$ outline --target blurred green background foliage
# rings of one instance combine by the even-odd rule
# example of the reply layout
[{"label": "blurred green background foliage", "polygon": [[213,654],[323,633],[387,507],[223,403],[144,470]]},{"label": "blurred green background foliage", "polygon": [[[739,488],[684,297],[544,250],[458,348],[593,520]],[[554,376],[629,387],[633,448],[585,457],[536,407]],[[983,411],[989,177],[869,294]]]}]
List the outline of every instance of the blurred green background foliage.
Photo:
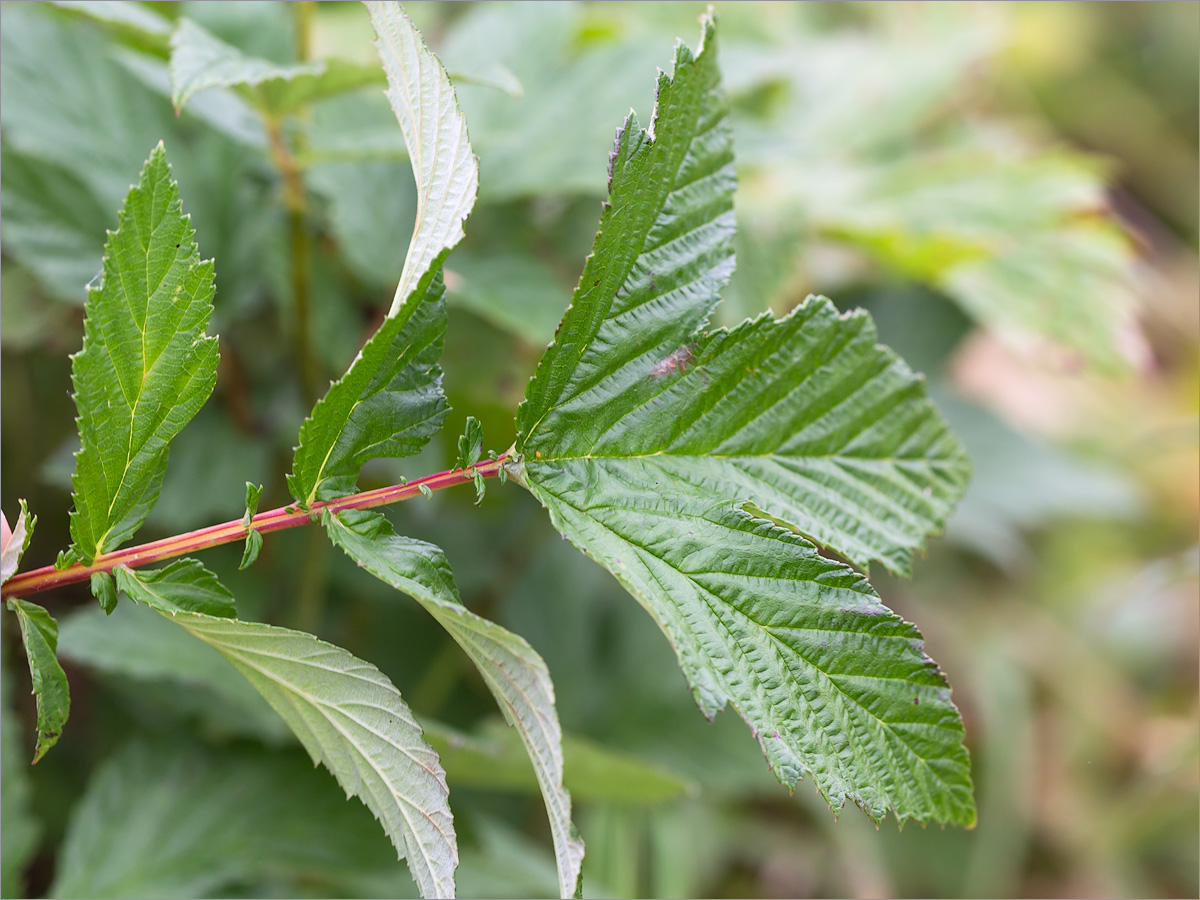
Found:
[{"label": "blurred green background foliage", "polygon": [[[905,582],[874,573],[885,603],[920,624],[966,718],[980,807],[975,831],[874,827],[854,810],[835,820],[807,783],[789,798],[732,712],[709,724],[695,710],[665,639],[614,580],[560,539],[527,493],[493,483],[481,508],[467,488],[389,510],[397,530],[444,546],[468,605],[525,636],[547,661],[556,686],[590,896],[1197,896],[1197,606],[1197,47],[1200,6],[1191,4],[719,3],[721,64],[735,109],[739,267],[719,316],[729,323],[768,308],[782,314],[812,291],[875,314],[882,338],[920,370],[974,459],[974,483],[948,528]],[[2,494],[9,515],[23,496],[40,519],[25,565],[47,565],[66,543],[74,433],[68,354],[80,348],[84,286],[98,271],[105,232],[148,150],[164,139],[204,256],[216,258],[221,366],[215,397],[175,443],[162,496],[142,534],[149,539],[241,516],[245,480],[266,484],[262,509],[287,502],[283,475],[312,394],[341,372],[387,309],[411,231],[415,192],[400,132],[377,82],[297,107],[226,89],[200,92],[177,117],[167,96],[168,36],[183,16],[246,53],[279,63],[328,57],[375,65],[367,14],[357,3],[7,3],[0,7]],[[73,692],[73,715],[59,746],[31,770],[33,702],[4,616],[3,893],[70,896],[407,896],[414,889],[367,811],[310,768],[276,719],[188,637],[125,603],[106,621],[84,588],[48,595]],[[410,4],[406,7],[456,81],[482,171],[479,203],[445,269],[451,315],[443,366],[452,412],[448,430],[415,460],[372,464],[359,484],[367,488],[451,466],[465,416],[482,420],[488,449],[507,449],[523,388],[566,303],[594,234],[613,132],[630,107],[650,113],[655,66],[668,67],[675,37],[695,42],[700,4]],[[270,536],[256,567],[238,573],[238,548],[208,550],[204,559],[236,593],[241,615],[312,630],[378,665],[398,685],[444,755],[463,849],[462,896],[552,896],[557,880],[533,775],[466,658],[422,611],[357,571],[313,529]]]}]

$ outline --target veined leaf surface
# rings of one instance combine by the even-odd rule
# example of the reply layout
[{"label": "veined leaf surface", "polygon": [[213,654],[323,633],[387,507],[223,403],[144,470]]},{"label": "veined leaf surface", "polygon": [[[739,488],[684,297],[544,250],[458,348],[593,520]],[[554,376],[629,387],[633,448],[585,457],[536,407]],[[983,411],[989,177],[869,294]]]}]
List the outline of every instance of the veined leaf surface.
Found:
[{"label": "veined leaf surface", "polygon": [[278,627],[188,611],[188,607],[205,609],[221,603],[224,587],[203,599],[205,580],[214,577],[198,563],[189,560],[194,577],[185,591],[171,589],[184,583],[180,578],[151,581],[146,573],[119,567],[115,570],[120,587],[133,599],[148,604],[220,652],[263,696],[285,720],[315,761],[326,765],[349,795],[358,795],[379,820],[400,854],[407,857],[409,868],[423,897],[453,897],[458,854],[444,773],[433,750],[423,740],[420,727],[392,683],[373,666],[309,634]]},{"label": "veined leaf surface", "polygon": [[34,693],[36,697],[38,738],[33,763],[37,762],[56,743],[69,716],[70,702],[67,678],[56,657],[58,628],[55,621],[42,606],[14,598],[7,601],[9,606],[18,616],[25,651],[28,659]]},{"label": "veined leaf surface", "polygon": [[325,520],[331,540],[376,577],[417,599],[443,626],[472,659],[507,720],[521,736],[537,777],[549,815],[562,896],[573,897],[580,875],[585,848],[571,820],[570,794],[563,787],[562,733],[555,707],[553,687],[544,661],[523,638],[471,612],[462,603],[449,566],[441,549],[431,544],[396,535],[385,517],[375,512],[348,510]]},{"label": "veined leaf surface", "polygon": [[72,373],[81,445],[73,478],[75,508],[69,520],[74,549],[87,564],[97,555],[114,549],[137,531],[159,494],[170,441],[205,403],[215,383],[218,354],[217,339],[204,334],[213,310],[214,278],[212,261],[201,262],[189,220],[182,213],[177,190],[161,143],[151,154],[119,215],[119,224],[106,243],[101,282],[87,293],[83,349],[73,357]]},{"label": "veined leaf surface", "polygon": [[411,301],[387,319],[360,352],[345,375],[332,385],[303,424],[288,483],[293,496],[305,506],[324,496],[351,491],[363,463],[377,457],[409,456],[418,452],[441,427],[449,408],[441,387],[440,357],[447,322],[440,269],[428,273]]},{"label": "veined leaf surface", "polygon": [[478,189],[478,164],[468,140],[466,123],[446,72],[398,3],[366,0],[371,20],[379,39],[376,43],[388,81],[387,96],[403,131],[414,174],[418,200],[416,222],[404,266],[389,315],[394,315],[427,273],[438,266],[446,253],[464,237],[462,225],[473,207]]},{"label": "veined leaf surface", "polygon": [[866,314],[841,316],[825,298],[811,298],[781,321],[767,315],[730,330],[701,330],[732,268],[732,151],[713,48],[714,24],[707,20],[699,54],[679,46],[673,76],[660,76],[655,116],[647,131],[628,119],[611,158],[610,199],[576,294],[519,410],[514,474],[548,509],[557,528],[610,571],[649,610],[673,644],[702,711],[710,718],[730,701],[751,726],[779,779],[790,787],[808,773],[835,809],[854,801],[876,819],[893,809],[898,817],[971,824],[975,812],[961,722],[937,665],[924,655],[918,630],[889,612],[860,574],[820,556],[810,537],[864,565],[875,559],[906,572],[912,551],[940,525],[965,486],[968,466],[962,449],[925,396],[922,382],[891,351],[876,345],[873,325]]}]

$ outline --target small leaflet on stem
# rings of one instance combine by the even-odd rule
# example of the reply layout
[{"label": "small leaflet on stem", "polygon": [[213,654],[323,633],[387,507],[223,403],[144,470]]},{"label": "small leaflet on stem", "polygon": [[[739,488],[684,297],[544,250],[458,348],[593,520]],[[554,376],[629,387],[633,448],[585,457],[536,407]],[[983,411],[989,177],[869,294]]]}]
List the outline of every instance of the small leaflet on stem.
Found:
[{"label": "small leaflet on stem", "polygon": [[263,485],[255,485],[250,482],[246,482],[245,511],[242,522],[247,531],[243,554],[239,567],[239,571],[245,569],[257,560],[263,544],[263,539],[261,534],[250,526],[256,513],[263,489]]},{"label": "small leaflet on stem", "polygon": [[458,438],[458,447],[459,453],[455,468],[467,469],[475,465],[480,459],[482,455],[483,432],[480,422],[473,416],[468,416],[464,429],[464,433]]}]

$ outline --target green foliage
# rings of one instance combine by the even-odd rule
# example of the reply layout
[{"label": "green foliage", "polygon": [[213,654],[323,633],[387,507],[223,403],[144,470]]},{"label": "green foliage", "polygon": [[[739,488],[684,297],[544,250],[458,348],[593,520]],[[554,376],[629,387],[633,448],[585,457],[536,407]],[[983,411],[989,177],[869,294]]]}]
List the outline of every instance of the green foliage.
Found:
[{"label": "green foliage", "polygon": [[161,144],[150,155],[119,216],[119,224],[106,245],[103,272],[99,284],[88,291],[83,349],[73,357],[72,373],[81,444],[73,480],[75,509],[71,518],[72,548],[88,564],[99,554],[115,549],[137,531],[159,495],[170,441],[205,403],[215,384],[218,353],[217,339],[204,335],[212,310],[214,279],[212,262],[201,262],[190,224],[181,212],[178,190]]},{"label": "green foliage", "polygon": [[453,871],[459,861],[444,776],[436,755],[421,737],[421,729],[391,682],[378,670],[341,649],[302,632],[227,617],[232,597],[200,563],[188,560],[151,574],[118,567],[120,587],[133,599],[151,606],[221,653],[257,689],[296,734],[315,763],[325,763],[348,794],[359,796],[381,823],[398,851],[406,860],[423,896],[453,896]]},{"label": "green foliage", "polygon": [[67,679],[56,655],[58,631],[57,624],[44,608],[24,600],[9,599],[7,606],[17,614],[34,690],[37,700],[37,744],[33,760],[35,764],[57,742],[69,715],[70,701]]},{"label": "green foliage", "polygon": [[[376,827],[327,783],[300,782],[293,733],[349,794],[359,795],[406,859],[421,895],[583,890],[583,843],[571,818],[595,835],[586,888],[590,893],[699,893],[727,860],[710,849],[721,834],[745,832],[741,847],[797,846],[796,834],[763,826],[765,804],[788,803],[732,716],[707,727],[685,702],[675,661],[709,719],[731,703],[791,789],[806,774],[835,811],[849,800],[876,819],[975,824],[962,720],[915,627],[886,607],[857,565],[904,575],[967,488],[968,455],[926,395],[925,380],[880,343],[871,314],[843,313],[821,295],[800,299],[829,269],[796,274],[795,259],[831,246],[856,257],[832,275],[841,309],[864,303],[889,324],[879,332],[892,343],[903,278],[934,302],[955,301],[903,357],[936,373],[972,321],[1018,343],[1033,333],[1115,363],[1115,334],[1129,320],[1125,239],[1098,208],[1099,170],[1071,155],[1018,152],[972,122],[944,125],[959,85],[997,41],[985,26],[939,42],[936,27],[907,42],[868,32],[831,50],[824,40],[796,41],[791,18],[825,13],[732,8],[721,35],[726,95],[707,18],[700,50],[679,46],[670,74],[659,74],[654,117],[626,119],[609,160],[608,187],[597,237],[561,326],[539,363],[605,188],[598,162],[615,120],[645,89],[665,44],[630,23],[657,15],[659,29],[692,10],[422,8],[461,92],[398,4],[367,3],[384,67],[309,57],[308,15],[366,27],[358,5],[287,7],[61,4],[4,10],[5,285],[34,285],[15,339],[5,310],[5,348],[49,338],[95,270],[99,239],[144,148],[165,137],[206,251],[221,258],[222,392],[180,439],[168,473],[167,448],[213,391],[217,340],[206,334],[214,292],[160,143],[130,192],[87,298],[84,348],[73,360],[80,438],[71,549],[59,568],[113,551],[141,527],[182,530],[243,513],[220,540],[245,540],[240,560],[213,552],[213,571],[190,559],[92,574],[93,607],[64,618],[57,651],[102,674],[123,702],[110,732],[194,720],[214,745],[204,750],[135,740],[90,779],[57,860],[56,895],[401,894],[410,891]],[[1028,477],[1056,484],[1019,510],[979,494],[949,535],[1008,567],[1016,532],[1060,511],[1105,481],[1070,481],[1018,441]],[[66,721],[66,683],[56,659],[55,624],[42,608],[11,600],[25,634],[39,713],[39,758]],[[395,521],[349,506],[334,515],[319,506],[444,461]],[[304,547],[252,527],[262,496],[293,505],[263,516],[321,519]],[[511,474],[550,515],[521,492],[501,491],[477,514],[439,489]],[[983,465],[998,468],[1008,431],[994,441],[969,415],[962,442],[995,443]],[[546,805],[554,854],[517,834]],[[613,602],[607,571],[651,613],[635,621]],[[4,565],[6,581],[32,530],[24,506]],[[696,864],[662,872],[655,854],[674,841]],[[564,562],[561,535],[599,564]],[[324,375],[349,367],[303,418]],[[394,590],[412,595],[433,620],[395,603]],[[468,415],[455,449],[450,399]],[[399,280],[385,316],[375,291]],[[46,455],[49,481],[70,448]],[[314,374],[298,392],[287,367]]]},{"label": "green foliage", "polygon": [[840,317],[824,298],[811,299],[782,321],[764,316],[730,331],[699,332],[732,265],[729,218],[732,203],[731,155],[709,23],[698,55],[679,47],[673,75],[660,77],[655,118],[647,131],[627,120],[612,157],[610,201],[571,307],[529,388],[518,418],[516,475],[545,504],[559,529],[610,571],[645,605],[672,641],[701,710],[711,719],[730,700],[750,725],[780,780],[789,787],[809,773],[835,810],[851,799],[875,819],[894,809],[899,817],[973,824],[975,816],[961,721],[916,629],[889,613],[858,574],[821,558],[805,535],[866,566],[874,558],[906,572],[912,549],[942,522],[966,484],[965,453],[924,396],[923,385],[893,354],[877,347],[868,316]]},{"label": "green foliage", "polygon": [[448,410],[441,383],[440,359],[446,319],[440,271],[429,271],[408,302],[386,319],[356,358],[345,375],[331,386],[302,427],[288,484],[294,498],[306,507],[316,500],[352,491],[359,470],[366,461],[380,457],[402,457],[417,453],[440,429]]},{"label": "green foliage", "polygon": [[325,525],[332,541],[376,577],[414,597],[432,614],[466,652],[480,672],[507,720],[519,733],[532,762],[549,813],[562,895],[572,895],[582,875],[583,845],[571,821],[570,796],[563,787],[562,734],[554,704],[554,692],[545,663],[524,639],[470,612],[462,604],[449,567],[441,550],[433,545],[396,535],[381,514],[351,510],[328,518]]}]

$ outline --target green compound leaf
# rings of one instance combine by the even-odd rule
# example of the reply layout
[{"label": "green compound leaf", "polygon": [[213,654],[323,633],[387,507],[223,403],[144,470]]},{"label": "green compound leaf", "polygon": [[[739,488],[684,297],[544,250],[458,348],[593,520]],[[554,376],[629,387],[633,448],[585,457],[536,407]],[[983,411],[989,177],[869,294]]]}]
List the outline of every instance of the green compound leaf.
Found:
[{"label": "green compound leaf", "polygon": [[861,574],[820,556],[810,537],[865,566],[875,559],[906,573],[913,550],[942,522],[966,485],[966,455],[925,396],[922,382],[891,351],[876,345],[873,325],[865,313],[841,316],[825,298],[811,298],[781,321],[765,315],[731,330],[700,330],[732,268],[732,153],[712,44],[714,23],[707,21],[700,53],[679,47],[673,77],[660,76],[655,119],[645,132],[627,120],[612,156],[609,204],[579,288],[519,410],[514,474],[547,507],[557,528],[610,571],[647,608],[671,641],[701,709],[710,719],[730,701],[751,727],[778,778],[790,788],[806,773],[836,810],[851,800],[877,820],[891,808],[899,818],[973,824],[975,815],[962,724],[940,670],[923,652],[919,632],[885,608]]},{"label": "green compound leaf", "polygon": [[307,506],[317,499],[351,491],[363,463],[374,458],[407,456],[417,453],[441,427],[449,408],[441,388],[440,358],[446,324],[446,314],[440,270],[428,273],[409,303],[387,319],[360,352],[345,375],[332,385],[302,426],[288,485],[294,499]]},{"label": "green compound leaf", "polygon": [[544,661],[524,639],[464,608],[444,553],[432,544],[396,535],[387,520],[379,513],[350,510],[326,518],[326,527],[332,541],[374,576],[415,598],[441,623],[475,663],[509,724],[517,729],[531,761],[547,807],[554,842],[562,896],[571,897],[580,876],[584,847],[572,823],[570,796],[563,786],[562,734],[555,707],[553,687]]},{"label": "green compound leaf", "polygon": [[215,383],[218,354],[218,340],[204,334],[212,312],[214,277],[212,261],[201,262],[188,218],[182,215],[178,192],[161,142],[146,161],[137,186],[131,189],[119,217],[118,229],[108,235],[100,284],[87,292],[83,350],[73,356],[72,374],[81,443],[73,478],[75,510],[71,515],[72,548],[87,565],[99,554],[113,550],[137,531],[159,494],[170,441],[202,407]]},{"label": "green compound leaf", "polygon": [[224,42],[193,21],[182,17],[171,36],[169,71],[172,103],[178,113],[197,92],[218,87],[252,88],[250,95],[260,106],[277,113],[289,111],[316,99],[382,81],[378,68],[337,60],[320,60],[289,65],[281,65],[264,59],[247,56],[238,48]]},{"label": "green compound leaf", "polygon": [[37,726],[38,738],[33,762],[37,763],[57,741],[69,716],[70,700],[66,676],[56,657],[58,629],[55,621],[44,608],[23,600],[14,598],[7,601],[10,608],[17,614],[25,650],[28,660],[37,709]]},{"label": "green compound leaf", "polygon": [[262,695],[288,724],[316,763],[325,763],[348,795],[359,796],[380,822],[400,854],[407,857],[409,869],[423,897],[453,897],[458,854],[444,773],[433,750],[423,740],[420,727],[392,683],[374,667],[342,649],[303,632],[192,611],[221,608],[229,594],[199,562],[184,559],[185,569],[173,575],[116,568],[118,582],[130,598],[153,607],[220,652]]},{"label": "green compound leaf", "polygon": [[462,225],[474,205],[478,189],[478,163],[468,140],[466,123],[445,70],[425,44],[418,30],[398,3],[368,0],[366,4],[378,39],[376,43],[388,81],[387,97],[401,126],[412,165],[418,200],[416,222],[401,276],[389,315],[395,315],[427,273],[439,266],[448,251],[464,237]]},{"label": "green compound leaf", "polygon": [[37,522],[37,516],[28,516],[28,506],[24,499],[19,500],[20,512],[11,533],[9,541],[0,555],[0,584],[6,582],[16,573],[21,559],[28,546]]}]

